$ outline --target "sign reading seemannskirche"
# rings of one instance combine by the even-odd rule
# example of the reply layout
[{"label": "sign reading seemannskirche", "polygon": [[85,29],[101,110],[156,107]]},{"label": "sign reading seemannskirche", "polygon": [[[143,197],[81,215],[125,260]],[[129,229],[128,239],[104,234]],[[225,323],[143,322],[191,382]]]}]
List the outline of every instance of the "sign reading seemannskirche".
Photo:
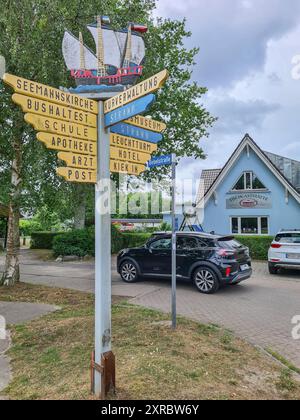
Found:
[{"label": "sign reading seemannskirche", "polygon": [[272,199],[270,194],[260,193],[252,193],[247,193],[233,194],[228,198],[226,200],[226,208],[229,209],[268,209],[272,208]]}]

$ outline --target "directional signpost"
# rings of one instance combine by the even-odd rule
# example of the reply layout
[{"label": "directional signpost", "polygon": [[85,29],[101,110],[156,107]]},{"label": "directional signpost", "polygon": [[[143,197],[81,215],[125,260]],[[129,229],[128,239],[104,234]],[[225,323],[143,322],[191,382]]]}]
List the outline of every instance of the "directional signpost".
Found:
[{"label": "directional signpost", "polygon": [[161,88],[169,73],[165,70],[156,75],[106,100],[103,96],[97,101],[57,89],[9,74],[4,74],[3,81],[14,89],[13,101],[21,107],[25,114],[25,121],[33,126],[37,132],[37,139],[49,149],[58,151],[58,158],[68,166],[57,167],[57,174],[69,182],[96,184],[95,221],[96,241],[95,250],[96,257],[95,270],[95,353],[91,363],[93,393],[103,398],[115,384],[115,364],[111,346],[112,335],[111,330],[111,214],[105,203],[110,203],[109,194],[109,187],[103,187],[103,183],[110,180],[110,173],[123,173],[136,176],[144,172],[153,152],[157,151],[157,144],[163,139],[162,132],[167,128],[164,123],[140,116],[143,113],[148,112],[155,99],[154,92]]},{"label": "directional signpost", "polygon": [[131,125],[148,130],[156,132],[161,133],[165,131],[167,127],[163,122],[158,121],[148,118],[144,117],[140,115],[136,115],[136,116],[129,119],[125,121],[124,122]]},{"label": "directional signpost", "polygon": [[177,266],[176,261],[177,257],[176,252],[177,247],[176,240],[176,234],[178,227],[176,221],[176,200],[175,191],[176,185],[176,154],[171,154],[169,155],[159,156],[154,158],[148,162],[148,167],[151,168],[163,166],[172,165],[172,193],[171,191],[172,199],[172,264],[172,324],[172,328],[176,330],[177,322],[177,304],[176,300],[177,276]]},{"label": "directional signpost", "polygon": [[130,124],[124,123],[120,123],[115,125],[109,130],[113,133],[118,134],[129,137],[131,137],[149,142],[154,143],[156,144],[160,142],[163,138],[162,134],[141,128],[138,127]]},{"label": "directional signpost", "polygon": [[110,112],[105,115],[105,122],[106,128],[121,121],[123,121],[130,117],[132,117],[140,113],[146,112],[150,109],[156,98],[154,94],[150,94],[146,96],[138,99],[122,107]]}]

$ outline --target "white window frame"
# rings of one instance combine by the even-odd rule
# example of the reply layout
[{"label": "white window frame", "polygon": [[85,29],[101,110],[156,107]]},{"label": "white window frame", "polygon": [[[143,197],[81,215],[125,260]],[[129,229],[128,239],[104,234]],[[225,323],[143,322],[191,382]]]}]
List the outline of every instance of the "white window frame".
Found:
[{"label": "white window frame", "polygon": [[[230,230],[231,234],[236,235],[243,235],[254,236],[252,235],[259,236],[269,236],[270,230],[270,220],[269,216],[231,216],[230,219]],[[246,233],[242,232],[242,219],[251,219],[257,219],[258,221],[258,232],[256,233]],[[268,222],[268,231],[269,232],[262,234],[262,219],[266,218]],[[238,233],[233,233],[233,219],[238,219]]]},{"label": "white window frame", "polygon": [[[252,171],[245,171],[243,172],[244,184],[244,189],[240,190],[234,189],[234,188],[242,176],[241,174],[234,184],[233,189],[232,187],[231,192],[247,192],[251,191],[256,192],[264,192],[268,191],[268,188],[257,189],[253,189],[253,180],[254,172]],[[245,188],[247,183],[247,174],[250,174],[250,179],[251,187],[252,188],[248,189]],[[256,173],[255,175],[257,176]],[[260,182],[262,182],[261,180]],[[260,178],[259,179],[260,181]]]}]

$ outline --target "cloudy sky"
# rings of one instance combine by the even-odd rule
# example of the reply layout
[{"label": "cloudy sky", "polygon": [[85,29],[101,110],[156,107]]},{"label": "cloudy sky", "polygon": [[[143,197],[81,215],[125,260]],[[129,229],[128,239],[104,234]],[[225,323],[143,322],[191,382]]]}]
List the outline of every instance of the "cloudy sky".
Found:
[{"label": "cloudy sky", "polygon": [[157,15],[168,18],[187,18],[187,27],[192,33],[192,37],[187,42],[187,46],[200,48],[194,73],[194,77],[200,85],[208,87],[209,92],[202,101],[210,112],[219,119],[210,133],[209,139],[200,141],[207,156],[207,161],[188,159],[181,161],[179,172],[181,178],[189,176],[199,177],[202,168],[218,168],[222,166],[246,133],[250,134],[255,141],[265,150],[300,160],[300,81],[292,77],[292,71],[297,72],[292,62],[293,57],[300,56],[300,0],[294,0],[219,0],[158,0]]}]

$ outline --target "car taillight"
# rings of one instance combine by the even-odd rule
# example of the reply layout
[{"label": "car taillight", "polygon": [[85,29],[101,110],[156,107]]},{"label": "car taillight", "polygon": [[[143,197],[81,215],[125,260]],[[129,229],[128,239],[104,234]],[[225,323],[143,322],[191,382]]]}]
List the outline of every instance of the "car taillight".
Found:
[{"label": "car taillight", "polygon": [[230,277],[231,272],[231,268],[229,267],[227,268],[226,269],[226,276],[227,278]]},{"label": "car taillight", "polygon": [[219,256],[223,258],[231,258],[235,257],[235,253],[232,251],[224,249],[221,249],[217,251],[218,256]]},{"label": "car taillight", "polygon": [[281,248],[282,245],[280,244],[273,244],[272,243],[271,248],[277,249]]}]

